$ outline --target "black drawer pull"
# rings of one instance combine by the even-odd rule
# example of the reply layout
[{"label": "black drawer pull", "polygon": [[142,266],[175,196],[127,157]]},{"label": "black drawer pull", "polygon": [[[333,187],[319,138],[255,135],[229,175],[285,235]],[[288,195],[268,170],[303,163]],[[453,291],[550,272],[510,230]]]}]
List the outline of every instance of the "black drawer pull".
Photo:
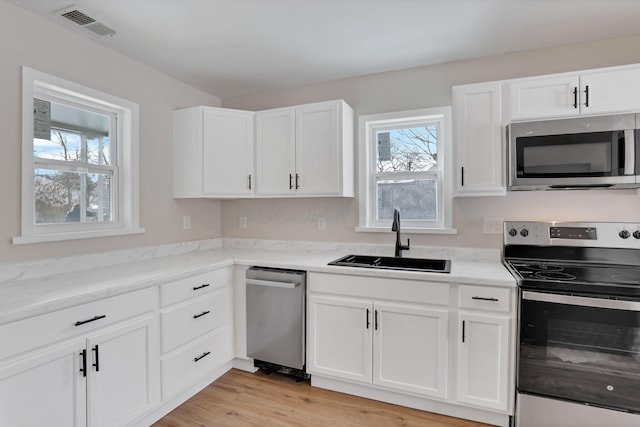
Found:
[{"label": "black drawer pull", "polygon": [[95,363],[93,363],[94,368],[95,366],[95,371],[98,372],[99,370],[99,346],[97,345],[96,344],[92,350],[95,354]]},{"label": "black drawer pull", "polygon": [[80,371],[83,375],[83,377],[86,377],[87,375],[87,360],[86,349],[83,349],[79,354],[82,360],[81,365]]},{"label": "black drawer pull", "polygon": [[199,356],[194,358],[194,362],[198,362],[199,361],[210,354],[210,352],[208,351]]},{"label": "black drawer pull", "polygon": [[205,311],[201,313],[196,315],[193,315],[193,318],[196,319],[201,317],[210,313],[210,311]]},{"label": "black drawer pull", "polygon": [[211,285],[207,283],[208,284],[203,284],[199,286],[193,287],[193,291],[194,291],[205,288]]},{"label": "black drawer pull", "polygon": [[483,297],[473,296],[472,299],[475,300],[490,301],[494,302],[498,302],[500,300],[497,298],[490,297],[492,298]]},{"label": "black drawer pull", "polygon": [[95,321],[105,318],[106,318],[106,315],[101,315],[99,316],[95,316],[94,318],[82,321],[79,321],[75,322],[75,326],[79,326],[82,325]]},{"label": "black drawer pull", "polygon": [[465,325],[465,320],[463,320],[462,323],[462,343],[465,343],[465,331],[466,333],[465,328],[466,330]]}]

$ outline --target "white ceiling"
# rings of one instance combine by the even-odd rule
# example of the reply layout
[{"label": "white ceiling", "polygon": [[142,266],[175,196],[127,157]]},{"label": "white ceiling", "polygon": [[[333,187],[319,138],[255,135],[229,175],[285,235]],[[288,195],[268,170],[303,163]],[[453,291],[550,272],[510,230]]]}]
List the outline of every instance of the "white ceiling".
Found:
[{"label": "white ceiling", "polygon": [[[223,98],[430,64],[614,37],[640,33],[640,0],[9,0],[15,4],[33,11],[189,84]],[[67,23],[51,12],[72,5],[117,32],[113,37],[97,38],[87,31]]]}]

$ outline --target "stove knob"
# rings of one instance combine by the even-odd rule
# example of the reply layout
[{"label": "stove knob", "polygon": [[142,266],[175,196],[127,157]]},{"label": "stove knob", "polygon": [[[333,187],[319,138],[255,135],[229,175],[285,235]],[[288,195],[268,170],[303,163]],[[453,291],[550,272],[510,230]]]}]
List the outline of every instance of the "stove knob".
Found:
[{"label": "stove knob", "polygon": [[527,229],[523,229],[520,231],[520,235],[523,237],[527,237],[529,233]]},{"label": "stove knob", "polygon": [[630,235],[629,231],[625,230],[623,230],[619,232],[619,237],[623,239],[626,239],[630,237]]},{"label": "stove knob", "polygon": [[509,235],[513,237],[517,235],[518,233],[516,229],[515,228],[511,228],[508,232]]},{"label": "stove knob", "polygon": [[635,239],[640,239],[640,230],[637,230],[632,233],[634,234],[632,234]]}]

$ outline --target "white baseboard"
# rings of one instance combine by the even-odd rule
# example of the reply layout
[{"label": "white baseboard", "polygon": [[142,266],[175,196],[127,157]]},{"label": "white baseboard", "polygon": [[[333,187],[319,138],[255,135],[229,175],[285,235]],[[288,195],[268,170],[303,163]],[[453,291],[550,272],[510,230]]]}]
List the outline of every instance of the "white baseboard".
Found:
[{"label": "white baseboard", "polygon": [[417,397],[357,384],[320,376],[313,374],[311,377],[311,385],[317,387],[389,403],[444,415],[476,421],[493,425],[504,427],[509,427],[509,415],[496,413],[440,401]]},{"label": "white baseboard", "polygon": [[254,360],[251,358],[243,359],[245,358],[237,358],[237,357],[232,360],[233,368],[234,368],[253,373],[257,372],[259,368],[254,367]]}]

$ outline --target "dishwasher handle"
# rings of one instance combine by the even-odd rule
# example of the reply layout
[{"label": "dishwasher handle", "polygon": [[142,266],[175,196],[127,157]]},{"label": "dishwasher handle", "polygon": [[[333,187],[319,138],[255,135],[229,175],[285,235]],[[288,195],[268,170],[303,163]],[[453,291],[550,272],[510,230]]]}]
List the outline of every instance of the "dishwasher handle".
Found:
[{"label": "dishwasher handle", "polygon": [[246,279],[246,284],[251,285],[262,286],[275,287],[282,288],[293,289],[300,286],[300,282],[296,283],[290,282],[280,282],[267,280],[251,279]]}]

